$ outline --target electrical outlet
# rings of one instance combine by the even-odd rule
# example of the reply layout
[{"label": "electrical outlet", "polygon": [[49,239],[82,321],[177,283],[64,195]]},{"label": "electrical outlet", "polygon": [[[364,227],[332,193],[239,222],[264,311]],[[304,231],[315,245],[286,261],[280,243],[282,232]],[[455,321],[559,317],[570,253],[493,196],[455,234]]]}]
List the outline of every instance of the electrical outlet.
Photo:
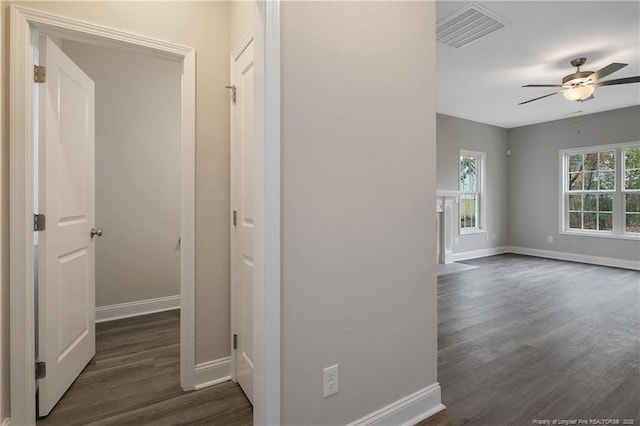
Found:
[{"label": "electrical outlet", "polygon": [[458,237],[454,237],[454,241],[455,245],[458,245],[459,243],[459,239]]},{"label": "electrical outlet", "polygon": [[553,243],[553,236],[548,236],[548,243]]},{"label": "electrical outlet", "polygon": [[337,364],[323,369],[323,386],[324,388],[323,397],[326,398],[334,394],[338,393],[339,389],[339,365]]},{"label": "electrical outlet", "polygon": [[494,233],[492,235],[492,240],[495,241],[497,240],[497,235],[498,234]]}]

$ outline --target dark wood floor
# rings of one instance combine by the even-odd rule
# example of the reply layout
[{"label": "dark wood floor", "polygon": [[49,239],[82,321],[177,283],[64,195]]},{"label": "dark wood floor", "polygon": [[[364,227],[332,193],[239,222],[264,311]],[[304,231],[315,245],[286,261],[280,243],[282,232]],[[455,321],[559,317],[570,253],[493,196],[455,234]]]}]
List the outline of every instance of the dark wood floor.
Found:
[{"label": "dark wood floor", "polygon": [[474,270],[438,277],[439,352],[438,372],[443,402],[448,409],[419,425],[532,425],[534,419],[620,419],[635,419],[635,425],[640,424],[640,272],[516,255],[501,255],[465,262],[482,267]]},{"label": "dark wood floor", "polygon": [[183,392],[179,385],[179,310],[97,324],[96,331],[96,355],[48,416],[37,421],[38,425],[140,425],[252,425],[252,409],[240,388],[231,381],[197,391]]},{"label": "dark wood floor", "polygon": [[[635,425],[640,425],[640,272],[515,255],[501,255],[466,262],[481,268],[438,277],[439,355],[438,372],[446,410],[419,425],[531,425],[534,419],[621,419],[635,419]],[[237,386],[230,382],[199,391],[184,393],[179,386],[179,337],[177,311],[100,324],[97,329],[97,355],[48,417],[39,421],[39,425],[82,425],[86,424],[147,425],[191,424],[250,425],[252,421],[251,407]]]}]

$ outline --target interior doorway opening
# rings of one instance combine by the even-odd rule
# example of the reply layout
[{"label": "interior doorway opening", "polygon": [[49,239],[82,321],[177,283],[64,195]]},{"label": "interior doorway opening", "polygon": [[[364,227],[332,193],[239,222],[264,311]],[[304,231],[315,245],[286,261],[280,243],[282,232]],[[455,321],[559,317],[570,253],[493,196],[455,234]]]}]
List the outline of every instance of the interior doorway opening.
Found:
[{"label": "interior doorway opening", "polygon": [[[129,356],[136,351],[151,354],[163,350],[165,382],[179,384],[179,350],[180,266],[180,138],[181,66],[177,61],[120,49],[92,45],[51,35],[38,35],[33,61],[48,70],[52,81],[39,83],[34,91],[34,187],[34,214],[47,213],[50,225],[42,233],[42,248],[38,232],[34,230],[36,361],[48,365],[49,374],[39,380],[36,401],[39,417],[48,416],[66,392],[65,399],[73,398],[72,384],[81,373],[85,376],[103,373],[95,364],[102,365],[118,353],[128,355],[117,368],[127,368]],[[96,338],[95,324],[171,310],[176,311],[161,323],[146,315],[149,337],[137,335],[138,345],[129,345],[125,338],[115,348],[111,334],[119,333],[117,327],[104,325]],[[92,234],[81,236],[81,251],[74,250],[69,262],[54,253],[56,245],[69,239],[67,228],[73,222]],[[74,97],[81,81],[89,82],[93,104],[88,109],[82,97],[74,109]],[[94,266],[92,272],[88,266],[77,253],[86,253]],[[91,112],[92,129],[84,129],[83,124]],[[87,133],[83,137],[72,146],[74,133]],[[131,322],[132,331],[145,324],[142,320]],[[72,204],[77,210],[73,216],[63,214]],[[54,277],[61,273],[69,276],[59,283]],[[75,355],[81,345],[86,345],[83,356]],[[77,275],[93,275],[84,283]],[[80,152],[88,157],[79,159]],[[80,340],[79,333],[87,335]]]},{"label": "interior doorway opening", "polygon": [[180,67],[180,127],[179,132],[180,166],[180,272],[180,385],[185,390],[194,389],[195,361],[195,96],[195,51],[191,48],[43,13],[25,8],[11,6],[12,57],[11,108],[24,113],[14,115],[11,122],[12,173],[11,202],[11,253],[21,253],[11,257],[11,276],[11,395],[12,423],[29,425],[35,423],[36,413],[35,401],[36,387],[35,370],[35,287],[20,284],[34,282],[33,216],[34,182],[34,150],[32,144],[21,144],[20,141],[33,140],[35,116],[33,112],[33,83],[34,47],[39,34],[118,49],[122,49],[172,60]]},{"label": "interior doorway opening", "polygon": [[[85,40],[91,44],[118,47],[175,60],[182,65],[181,106],[181,245],[180,268],[181,305],[180,338],[180,381],[183,389],[194,389],[199,371],[195,367],[195,74],[195,49],[188,47],[22,6],[11,5],[9,9],[11,50],[9,54],[10,80],[10,175],[9,202],[11,235],[9,243],[10,289],[10,343],[11,423],[28,425],[35,423],[35,352],[34,301],[33,286],[24,284],[33,282],[33,145],[25,142],[33,139],[32,97],[33,93],[33,31],[38,30],[75,40]],[[280,83],[279,2],[260,3],[256,5],[259,13],[256,19],[256,79],[255,128],[256,200],[255,274],[254,317],[254,343],[256,348],[254,396],[255,402],[254,417],[258,423],[280,424],[280,231]],[[228,366],[216,363],[209,366],[214,371]]]}]

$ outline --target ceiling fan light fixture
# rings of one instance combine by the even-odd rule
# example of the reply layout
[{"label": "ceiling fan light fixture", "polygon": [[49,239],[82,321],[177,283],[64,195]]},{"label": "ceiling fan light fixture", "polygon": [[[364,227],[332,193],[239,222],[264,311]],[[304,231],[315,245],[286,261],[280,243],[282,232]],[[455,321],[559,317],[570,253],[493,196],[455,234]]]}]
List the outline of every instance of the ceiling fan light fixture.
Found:
[{"label": "ceiling fan light fixture", "polygon": [[590,97],[594,92],[595,88],[592,86],[579,85],[570,88],[563,92],[563,96],[570,101],[582,101]]},{"label": "ceiling fan light fixture", "polygon": [[522,87],[548,87],[561,88],[561,90],[518,103],[518,105],[523,105],[561,93],[568,101],[580,102],[592,99],[595,87],[608,86],[636,83],[640,83],[640,76],[628,77],[602,81],[601,79],[623,68],[629,64],[621,63],[612,63],[594,72],[590,71],[580,71],[580,67],[586,62],[586,58],[578,58],[571,61],[571,65],[577,68],[576,72],[563,77],[561,85],[555,84],[530,84]]}]

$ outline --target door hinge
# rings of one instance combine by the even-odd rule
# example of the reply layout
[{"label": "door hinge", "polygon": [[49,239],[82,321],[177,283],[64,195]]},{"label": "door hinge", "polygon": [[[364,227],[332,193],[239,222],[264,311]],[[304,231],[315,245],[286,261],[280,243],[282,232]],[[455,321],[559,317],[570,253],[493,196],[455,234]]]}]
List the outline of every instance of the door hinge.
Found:
[{"label": "door hinge", "polygon": [[46,218],[44,214],[34,214],[34,231],[44,231],[46,227]]},{"label": "door hinge", "polygon": [[233,226],[237,226],[237,212],[235,209],[233,212]]},{"label": "door hinge", "polygon": [[236,86],[234,85],[227,85],[224,87],[231,90],[232,102],[235,103],[236,103]]},{"label": "door hinge", "polygon": [[35,365],[35,378],[38,379],[42,379],[46,377],[46,363],[44,362],[36,362]]},{"label": "door hinge", "polygon": [[234,350],[237,349],[237,336],[238,338],[237,334],[233,334],[233,348]]},{"label": "door hinge", "polygon": [[44,83],[46,79],[46,68],[47,67],[43,66],[34,65],[34,82],[37,83]]}]

